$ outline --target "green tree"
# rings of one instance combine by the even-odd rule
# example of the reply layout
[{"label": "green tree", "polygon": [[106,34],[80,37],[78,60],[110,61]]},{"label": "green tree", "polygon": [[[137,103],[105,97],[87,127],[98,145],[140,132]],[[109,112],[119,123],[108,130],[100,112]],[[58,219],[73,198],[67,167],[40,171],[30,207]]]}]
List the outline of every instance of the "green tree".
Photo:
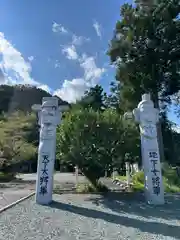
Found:
[{"label": "green tree", "polygon": [[116,82],[111,82],[110,85],[110,92],[109,94],[105,94],[104,101],[106,108],[111,108],[116,110],[119,114],[123,114],[122,105],[121,107],[120,98],[120,93],[121,87],[120,83]]},{"label": "green tree", "polygon": [[[120,100],[121,108],[125,111],[131,110],[136,107],[141,98],[142,93],[150,92],[156,107],[160,109],[163,113],[166,109],[166,107],[171,101],[171,97],[179,91],[180,87],[180,78],[179,74],[180,64],[179,58],[180,54],[180,19],[177,17],[180,11],[179,0],[174,0],[170,1],[164,0],[160,0],[156,6],[150,7],[148,5],[148,11],[138,5],[134,7],[128,4],[124,4],[121,8],[121,19],[117,22],[113,38],[110,45],[108,53],[117,70],[116,75],[116,79],[121,83]],[[160,125],[158,125],[158,135],[160,147],[161,159],[164,160],[162,144],[162,138]]]},{"label": "green tree", "polygon": [[88,108],[89,109],[91,108],[96,111],[100,111],[104,109],[105,105],[104,104],[104,99],[105,93],[104,95],[103,89],[100,85],[96,85],[96,86],[89,89],[89,91],[86,91],[84,97],[79,101],[75,104],[75,106],[80,107],[86,109]]},{"label": "green tree", "polygon": [[81,109],[79,110],[75,110],[67,113],[62,123],[57,132],[57,159],[77,165],[89,180],[96,186],[100,177],[104,175],[104,171],[109,166],[114,167],[112,166],[120,167],[124,160],[125,152],[133,153],[132,149],[135,149],[138,142],[138,137],[137,130],[133,124],[127,125],[127,121],[125,121],[114,111],[109,109],[103,112],[97,112],[91,109]]},{"label": "green tree", "polygon": [[0,159],[0,167],[1,171],[11,171],[13,170],[13,166],[19,163],[32,159],[35,155],[37,151],[37,149],[34,144],[33,142],[28,142],[28,139],[31,135],[35,120],[35,115],[31,114],[25,114],[21,112],[14,112],[9,116],[5,116],[5,119],[1,121],[0,128],[0,150],[1,154]]},{"label": "green tree", "polygon": [[160,5],[154,10],[153,8],[145,14],[138,6],[134,9],[132,5],[124,4],[121,8],[121,20],[117,22],[114,35],[110,45],[109,53],[111,60],[117,67],[116,79],[121,82],[121,93],[122,103],[128,95],[127,101],[133,102],[131,109],[135,107],[140,99],[142,93],[146,92],[150,92],[157,107],[159,107],[159,100],[169,102],[170,98],[169,97],[179,91],[180,86],[179,83],[179,72],[180,64],[178,56],[180,56],[180,22],[177,17],[180,11],[178,1],[172,1],[162,0]]},{"label": "green tree", "polygon": [[180,168],[180,147],[179,149],[180,143],[180,133],[176,131],[177,126],[175,126],[174,130],[170,132],[171,134],[173,155],[172,153],[172,150],[171,152],[169,148],[169,157],[171,157],[172,159],[172,154],[173,156],[173,162],[172,160],[170,161],[169,161],[172,165],[177,166],[179,166]]},{"label": "green tree", "polygon": [[180,166],[180,153],[179,149],[180,139],[180,135],[177,131],[177,126],[167,119],[167,117],[164,113],[163,116],[164,120],[162,124],[163,132],[164,146],[165,156],[165,160],[171,165],[176,166],[176,165]]}]

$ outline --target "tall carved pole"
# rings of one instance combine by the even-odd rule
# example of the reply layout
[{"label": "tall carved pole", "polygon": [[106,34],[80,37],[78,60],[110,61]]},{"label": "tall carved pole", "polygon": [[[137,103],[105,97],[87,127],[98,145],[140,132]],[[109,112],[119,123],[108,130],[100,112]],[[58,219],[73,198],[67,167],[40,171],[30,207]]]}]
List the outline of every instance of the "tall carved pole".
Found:
[{"label": "tall carved pole", "polygon": [[42,101],[42,105],[33,105],[32,108],[33,110],[38,112],[38,123],[40,126],[40,134],[38,154],[37,180],[36,181],[36,195],[35,199],[38,204],[49,204],[52,200],[53,182],[53,178],[55,158],[56,135],[56,126],[60,123],[61,119],[61,110],[58,106],[58,99],[55,97],[44,97]]},{"label": "tall carved pole", "polygon": [[[133,110],[133,114],[135,121],[139,124],[141,139],[141,149],[142,161],[145,178],[145,195],[148,203],[155,205],[164,204],[164,188],[162,179],[161,166],[159,152],[159,148],[157,138],[157,128],[156,126],[159,120],[159,113],[158,109],[154,108],[154,105],[150,97],[150,94],[144,94],[142,97],[142,101],[139,103],[137,108]],[[125,117],[131,117],[131,114],[127,113],[126,112]]]}]

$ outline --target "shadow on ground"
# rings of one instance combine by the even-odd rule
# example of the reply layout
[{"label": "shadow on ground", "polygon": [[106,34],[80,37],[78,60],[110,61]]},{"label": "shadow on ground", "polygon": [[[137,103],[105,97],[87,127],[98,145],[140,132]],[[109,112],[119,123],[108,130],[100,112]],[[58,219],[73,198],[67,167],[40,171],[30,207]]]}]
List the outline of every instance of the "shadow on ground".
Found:
[{"label": "shadow on ground", "polygon": [[[144,203],[144,197],[142,194],[126,193],[112,193],[105,196],[88,198],[87,201],[90,201],[97,205],[101,204],[105,207],[110,209],[116,213],[108,213],[97,210],[82,207],[59,202],[53,202],[50,207],[59,209],[63,211],[67,211],[73,213],[87,217],[97,219],[101,219],[111,223],[118,224],[127,227],[131,227],[136,228],[143,232],[147,232],[153,234],[157,234],[176,238],[180,239],[180,227],[156,221],[156,220],[152,218],[159,218],[171,220],[180,220],[180,195],[166,196],[167,203],[163,206],[150,206]],[[137,218],[133,218],[124,216],[117,215],[117,213],[122,214],[124,213],[129,214],[133,214],[137,216]],[[146,221],[138,218],[138,216],[145,217],[152,221]]]},{"label": "shadow on ground", "polygon": [[180,220],[180,194],[169,194],[165,195],[165,204],[163,205],[156,206],[147,204],[143,193],[128,193],[123,192],[119,193],[115,192],[113,193],[109,193],[104,196],[99,197],[95,198],[89,198],[88,200],[93,202],[95,204],[101,204],[115,212],[120,213],[126,213],[133,214],[147,218],[160,218],[168,220]]}]

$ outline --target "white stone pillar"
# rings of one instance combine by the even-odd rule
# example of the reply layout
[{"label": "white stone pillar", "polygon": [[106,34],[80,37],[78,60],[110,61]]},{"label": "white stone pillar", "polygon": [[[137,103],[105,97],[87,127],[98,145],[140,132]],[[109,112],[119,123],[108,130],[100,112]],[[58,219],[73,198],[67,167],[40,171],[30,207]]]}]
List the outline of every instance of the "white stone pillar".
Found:
[{"label": "white stone pillar", "polygon": [[139,172],[139,168],[138,163],[134,163],[133,166],[133,172],[135,173]]},{"label": "white stone pillar", "polygon": [[47,204],[51,203],[52,199],[53,185],[53,178],[55,158],[56,133],[56,126],[60,123],[61,117],[61,112],[58,106],[58,99],[55,97],[44,97],[42,101],[42,105],[33,105],[32,108],[33,110],[38,112],[38,122],[40,126],[40,134],[38,154],[38,165],[37,169],[36,190],[36,194],[35,199],[38,204]]},{"label": "white stone pillar", "polygon": [[[156,125],[159,120],[159,113],[158,109],[155,109],[152,101],[149,94],[144,94],[142,97],[142,101],[139,103],[137,108],[133,110],[133,114],[136,122],[139,123],[141,138],[141,146],[142,162],[144,171],[145,179],[145,195],[148,203],[156,205],[164,204],[164,189],[162,177],[161,168],[159,149],[157,138],[157,130]],[[129,116],[131,115],[126,115]]]},{"label": "white stone pillar", "polygon": [[114,182],[116,175],[116,171],[115,173],[116,169],[114,168],[113,167],[112,178],[113,176],[113,180]]},{"label": "white stone pillar", "polygon": [[117,169],[115,168],[113,168],[113,174],[112,172],[113,182],[119,174],[118,173]]},{"label": "white stone pillar", "polygon": [[78,186],[79,182],[79,169],[77,165],[75,166],[75,170],[76,184],[76,188]]},{"label": "white stone pillar", "polygon": [[128,188],[129,187],[131,182],[130,169],[130,163],[128,162],[125,163],[126,167],[126,173],[127,183]]}]

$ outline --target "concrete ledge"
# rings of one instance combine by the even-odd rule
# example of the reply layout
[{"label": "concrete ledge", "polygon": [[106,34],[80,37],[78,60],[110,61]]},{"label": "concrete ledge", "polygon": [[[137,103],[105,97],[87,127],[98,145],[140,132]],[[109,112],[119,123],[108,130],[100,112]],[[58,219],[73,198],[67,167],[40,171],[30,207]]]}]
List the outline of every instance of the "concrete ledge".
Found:
[{"label": "concrete ledge", "polygon": [[35,192],[33,192],[28,195],[22,198],[21,198],[18,200],[0,209],[0,213],[1,213],[10,208],[23,201],[29,198],[34,195],[35,195]]}]

